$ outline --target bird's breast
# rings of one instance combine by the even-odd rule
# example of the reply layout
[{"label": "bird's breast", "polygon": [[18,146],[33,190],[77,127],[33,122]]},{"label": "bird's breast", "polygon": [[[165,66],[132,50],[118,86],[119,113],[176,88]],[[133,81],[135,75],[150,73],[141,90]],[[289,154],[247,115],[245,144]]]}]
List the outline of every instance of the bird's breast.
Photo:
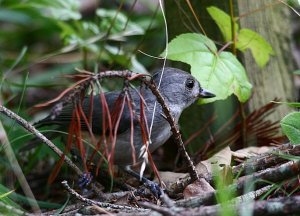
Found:
[{"label": "bird's breast", "polygon": [[152,152],[165,143],[170,137],[172,133],[171,132],[171,128],[169,124],[164,124],[163,126],[159,127],[153,127],[153,129],[151,133],[151,140],[150,145],[149,147],[151,152]]}]

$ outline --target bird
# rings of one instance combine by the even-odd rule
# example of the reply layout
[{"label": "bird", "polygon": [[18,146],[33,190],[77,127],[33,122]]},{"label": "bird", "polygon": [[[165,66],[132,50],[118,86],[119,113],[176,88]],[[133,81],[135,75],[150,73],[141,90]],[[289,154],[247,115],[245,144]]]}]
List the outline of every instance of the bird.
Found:
[{"label": "bird", "polygon": [[[139,120],[143,111],[150,133],[148,150],[152,152],[165,143],[172,136],[171,127],[163,113],[161,105],[157,102],[157,98],[147,86],[142,86],[140,90],[131,88],[128,91],[134,107],[135,118],[133,119],[131,110],[128,104],[124,106],[124,109],[121,115],[118,128],[115,128],[116,132],[116,139],[113,151],[114,155],[114,164],[123,167],[133,164],[132,143],[134,147],[135,156],[138,163],[143,159],[141,152],[143,151],[145,144],[142,137],[144,134]],[[158,89],[165,101],[176,124],[178,123],[181,113],[198,99],[202,99],[215,97],[215,95],[207,90],[203,89],[198,81],[189,73],[180,69],[169,67],[166,67],[156,70],[152,78]],[[92,109],[91,120],[91,127],[93,134],[100,136],[103,134],[103,106],[102,101],[99,96],[95,96],[91,104],[91,96],[85,96],[82,101],[82,109],[87,117]],[[39,127],[50,125],[57,125],[57,129],[66,131],[72,121],[72,115],[74,107],[71,103],[62,108],[61,112],[54,118],[50,115],[35,124]],[[112,91],[104,93],[109,110],[111,114],[122,91]],[[88,127],[82,119],[80,129],[84,132],[88,132]],[[140,107],[141,99],[144,106]],[[133,125],[133,138],[131,131]]]}]

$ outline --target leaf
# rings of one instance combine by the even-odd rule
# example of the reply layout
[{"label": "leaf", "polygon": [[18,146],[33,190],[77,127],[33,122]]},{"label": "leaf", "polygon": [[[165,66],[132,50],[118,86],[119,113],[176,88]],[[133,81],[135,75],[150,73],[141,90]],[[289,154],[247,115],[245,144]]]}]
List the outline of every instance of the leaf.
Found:
[{"label": "leaf", "polygon": [[256,63],[257,63],[260,68],[264,67],[270,59],[270,55],[274,55],[274,52],[271,46],[262,36],[255,32],[249,29],[244,28],[243,27],[238,34],[237,48],[242,51],[244,51],[249,48],[251,51]]},{"label": "leaf", "polygon": [[300,108],[300,103],[298,102],[285,102],[271,101],[273,103],[280,104],[284,104],[289,106],[293,108]]},{"label": "leaf", "polygon": [[[255,32],[249,29],[244,28],[239,31],[239,25],[234,21],[235,29],[235,34],[237,33],[238,37],[238,41],[236,42],[237,48],[241,51],[245,51],[246,49],[250,49],[255,60],[259,67],[264,67],[270,59],[270,55],[274,55],[274,52],[271,46],[262,36]],[[208,12],[220,29],[226,43],[227,42],[232,41],[232,30],[231,17],[225,12],[216,7],[207,7]]]},{"label": "leaf", "polygon": [[[300,70],[295,70],[297,71],[293,71],[293,74],[298,75],[300,75]],[[300,1],[300,0],[299,0],[299,1]]]},{"label": "leaf", "polygon": [[80,6],[80,2],[77,0],[57,0],[56,4],[55,4],[51,7],[48,8],[49,11],[53,18],[57,19],[58,20],[77,20],[81,19],[81,15],[79,11]]},{"label": "leaf", "polygon": [[33,18],[28,15],[20,11],[16,11],[7,9],[0,9],[0,21],[4,23],[5,22],[6,22],[17,24],[28,25],[32,22]]},{"label": "leaf", "polygon": [[64,20],[62,21],[71,20],[78,20],[82,17],[79,11],[80,6],[80,2],[77,0],[50,0],[52,1],[45,0],[29,0],[28,2],[22,4],[27,7],[31,7],[39,9],[44,16],[47,16],[57,20]]},{"label": "leaf", "polygon": [[[225,41],[227,42],[232,41],[232,30],[231,17],[226,13],[222,10],[216,7],[212,6],[213,7],[208,7],[207,10],[210,15],[216,23],[221,31]],[[236,32],[238,32],[239,28],[239,25],[235,22],[234,21],[235,31]]]},{"label": "leaf", "polygon": [[292,112],[283,118],[280,123],[283,131],[284,133],[289,139],[292,144],[300,144],[300,112]]},{"label": "leaf", "polygon": [[206,103],[218,100],[225,99],[232,94],[235,94],[241,102],[245,102],[250,96],[252,87],[248,80],[244,67],[240,63],[233,54],[226,52],[222,52],[219,54],[215,45],[210,39],[203,35],[192,33],[186,33],[178,36],[169,43],[168,48],[167,59],[184,62],[191,65],[191,71],[193,76],[200,82],[202,87],[217,95],[215,98],[207,99],[201,103]]},{"label": "leaf", "polygon": [[[140,35],[144,34],[144,29],[142,29],[139,25],[129,20],[128,22],[128,17],[124,14],[119,11],[115,10],[97,9],[96,13],[97,15],[98,16],[102,18],[101,27],[103,32],[105,30],[111,29],[112,32],[112,33],[125,32],[127,33],[127,36],[136,35]],[[112,29],[111,27],[112,23],[113,24]]]},{"label": "leaf", "polygon": [[226,147],[215,154],[210,158],[207,161],[214,165],[221,167],[221,166],[226,165],[230,166],[231,164],[232,154],[231,150],[229,146]]},{"label": "leaf", "polygon": [[131,71],[133,71],[144,74],[149,74],[149,73],[143,65],[144,64],[141,64],[138,60],[135,55],[132,54],[130,60],[131,64],[130,62],[130,66],[129,66]]},{"label": "leaf", "polygon": [[251,146],[249,147],[248,147],[232,152],[232,156],[236,158],[243,159],[250,158],[258,155],[261,154],[265,153],[271,150],[273,148],[269,146],[263,146],[259,147],[255,146]]},{"label": "leaf", "polygon": [[6,197],[15,191],[13,190],[10,191],[3,194],[0,194],[0,200],[4,198],[5,197]]}]

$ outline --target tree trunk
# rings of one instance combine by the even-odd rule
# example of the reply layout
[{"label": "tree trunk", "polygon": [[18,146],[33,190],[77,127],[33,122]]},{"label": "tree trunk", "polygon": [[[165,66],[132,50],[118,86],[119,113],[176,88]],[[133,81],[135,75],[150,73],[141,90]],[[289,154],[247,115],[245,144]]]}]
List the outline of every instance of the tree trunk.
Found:
[{"label": "tree trunk", "polygon": [[[290,46],[291,35],[290,16],[289,9],[284,5],[279,3],[275,5],[273,0],[267,0],[263,1],[238,1],[238,6],[240,18],[240,24],[242,28],[248,28],[254,30],[265,38],[271,45],[276,55],[272,56],[269,62],[265,68],[260,69],[255,62],[250,52],[248,50],[244,55],[244,64],[248,73],[249,78],[254,87],[252,97],[248,104],[250,110],[252,111],[262,106],[275,98],[278,98],[282,101],[295,101],[294,94],[294,89],[292,79],[292,73],[295,69],[295,65],[292,56],[292,52]],[[278,108],[276,113],[273,113],[272,118],[274,120],[279,120],[291,110],[288,107],[283,105]],[[271,8],[267,6],[273,5]],[[247,15],[244,18],[243,15]]]}]

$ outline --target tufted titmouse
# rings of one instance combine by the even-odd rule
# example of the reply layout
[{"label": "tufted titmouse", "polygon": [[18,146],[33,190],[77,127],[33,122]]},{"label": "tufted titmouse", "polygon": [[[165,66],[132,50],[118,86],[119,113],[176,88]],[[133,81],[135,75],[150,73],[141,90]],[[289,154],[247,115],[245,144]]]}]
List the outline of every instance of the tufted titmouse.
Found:
[{"label": "tufted titmouse", "polygon": [[[145,145],[145,135],[141,125],[141,112],[145,117],[146,129],[150,138],[148,149],[152,152],[167,141],[171,135],[171,129],[162,112],[162,108],[151,91],[144,85],[138,92],[137,89],[129,89],[129,93],[133,107],[127,104],[125,104],[119,123],[119,127],[112,130],[116,132],[116,140],[113,148],[114,158],[114,164],[124,167],[133,163],[133,156],[132,151],[134,151],[137,163],[140,159]],[[201,88],[200,84],[193,76],[186,72],[175,68],[164,68],[157,71],[153,77],[154,81],[158,87],[177,124],[183,110],[200,98],[210,98],[215,96],[215,95]],[[104,107],[99,95],[94,97],[93,103],[90,96],[83,98],[82,109],[86,116],[92,116],[91,124],[92,132],[96,135],[103,135],[103,117],[106,118],[103,114]],[[66,131],[71,123],[74,106],[70,104],[64,107],[59,115],[53,119],[49,116],[38,122],[37,126],[52,125],[57,125],[62,130]],[[116,102],[121,94],[120,90],[104,93],[111,116],[115,112]],[[88,127],[81,118],[81,130],[87,131]],[[139,105],[143,102],[143,106]],[[111,151],[113,147],[109,147]]]}]

